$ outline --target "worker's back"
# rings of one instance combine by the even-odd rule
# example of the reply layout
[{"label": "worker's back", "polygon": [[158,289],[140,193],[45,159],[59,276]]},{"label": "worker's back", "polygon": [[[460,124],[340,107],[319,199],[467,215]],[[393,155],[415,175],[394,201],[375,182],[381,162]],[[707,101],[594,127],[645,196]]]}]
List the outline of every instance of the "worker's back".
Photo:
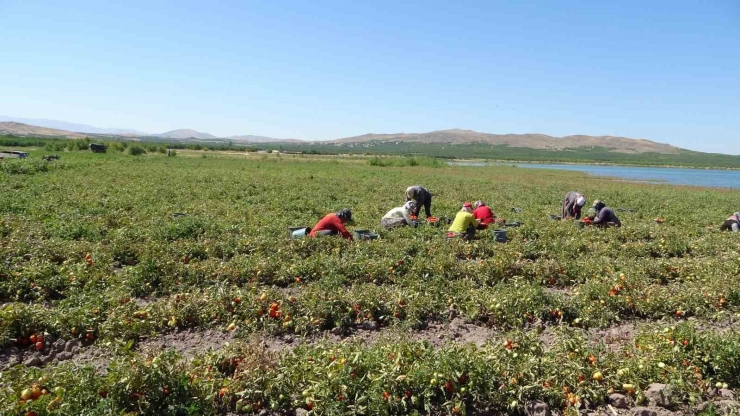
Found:
[{"label": "worker's back", "polygon": [[456,215],[448,231],[460,233],[466,232],[467,228],[472,225],[474,228],[477,224],[477,223],[473,214],[469,212],[463,211],[459,211]]}]

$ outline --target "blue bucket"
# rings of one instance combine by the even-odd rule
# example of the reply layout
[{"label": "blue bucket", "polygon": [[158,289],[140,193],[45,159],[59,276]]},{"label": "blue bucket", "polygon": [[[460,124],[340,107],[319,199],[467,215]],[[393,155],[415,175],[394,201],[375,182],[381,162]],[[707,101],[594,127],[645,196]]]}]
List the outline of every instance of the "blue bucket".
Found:
[{"label": "blue bucket", "polygon": [[500,242],[507,242],[508,240],[506,234],[506,230],[504,229],[496,229],[498,230],[493,230],[492,233],[495,239],[495,241]]}]

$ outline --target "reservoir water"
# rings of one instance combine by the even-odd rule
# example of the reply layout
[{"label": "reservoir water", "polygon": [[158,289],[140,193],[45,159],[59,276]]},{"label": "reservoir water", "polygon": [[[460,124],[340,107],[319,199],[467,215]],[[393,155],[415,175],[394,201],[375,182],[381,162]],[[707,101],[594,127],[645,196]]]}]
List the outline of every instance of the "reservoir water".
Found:
[{"label": "reservoir water", "polygon": [[[566,164],[547,164],[525,163],[523,164],[514,164],[518,167],[540,169],[554,169],[584,172],[596,176],[604,176],[620,178],[632,181],[708,187],[719,187],[740,189],[740,170],[698,169],[624,166],[586,165]],[[512,165],[503,163],[469,162],[449,162],[450,165],[467,166],[479,166]]]}]

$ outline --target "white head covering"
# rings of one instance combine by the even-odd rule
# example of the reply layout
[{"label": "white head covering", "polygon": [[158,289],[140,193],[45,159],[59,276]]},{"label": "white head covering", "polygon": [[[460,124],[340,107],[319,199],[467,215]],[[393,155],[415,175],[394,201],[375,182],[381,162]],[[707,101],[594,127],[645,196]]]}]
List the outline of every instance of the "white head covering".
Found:
[{"label": "white head covering", "polygon": [[404,205],[403,207],[408,211],[411,211],[416,205],[414,201],[407,201]]},{"label": "white head covering", "polygon": [[581,196],[579,196],[576,201],[576,204],[581,207],[585,205],[586,201],[585,197]]}]

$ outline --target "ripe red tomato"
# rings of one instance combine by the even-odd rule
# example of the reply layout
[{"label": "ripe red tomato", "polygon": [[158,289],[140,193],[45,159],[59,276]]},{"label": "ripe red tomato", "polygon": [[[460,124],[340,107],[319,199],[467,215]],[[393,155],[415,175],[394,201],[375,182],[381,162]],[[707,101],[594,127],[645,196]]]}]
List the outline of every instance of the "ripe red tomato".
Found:
[{"label": "ripe red tomato", "polygon": [[32,344],[35,344],[37,341],[37,336],[35,334],[31,334],[33,335],[30,335],[29,340]]},{"label": "ripe red tomato", "polygon": [[451,381],[446,381],[444,385],[444,388],[446,392],[453,393],[454,391],[454,386]]},{"label": "ripe red tomato", "polygon": [[39,341],[40,342],[36,342],[35,345],[36,350],[39,351],[43,349],[44,345],[44,343]]}]

